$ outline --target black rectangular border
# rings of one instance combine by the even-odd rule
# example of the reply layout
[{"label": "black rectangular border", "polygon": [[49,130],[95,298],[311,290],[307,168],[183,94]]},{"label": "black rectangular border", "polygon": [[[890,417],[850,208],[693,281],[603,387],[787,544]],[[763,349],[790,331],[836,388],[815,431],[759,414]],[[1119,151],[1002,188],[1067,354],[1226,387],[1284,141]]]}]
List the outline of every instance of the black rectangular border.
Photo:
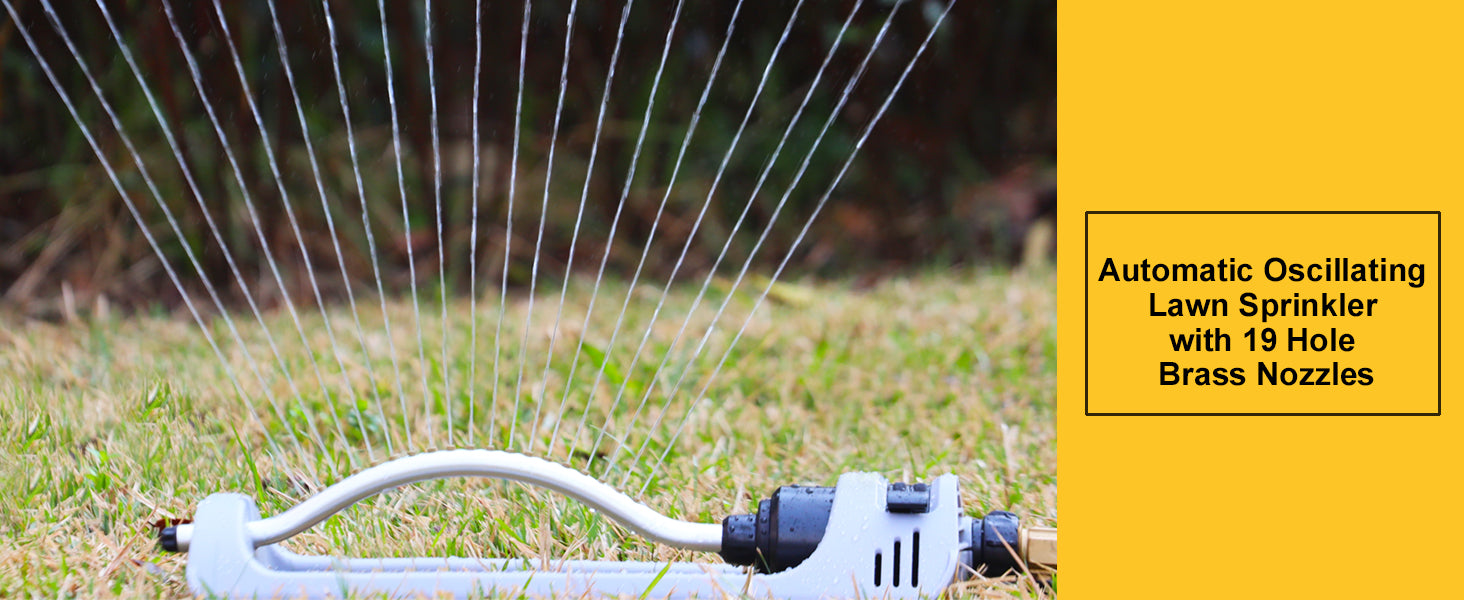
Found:
[{"label": "black rectangular border", "polygon": [[[1442,284],[1439,278],[1442,271],[1442,247],[1443,243],[1441,211],[1288,211],[1282,210],[1260,211],[1227,210],[1215,211],[1092,210],[1084,213],[1084,378],[1084,416],[1330,416],[1442,416]],[[1090,215],[1201,215],[1210,214],[1223,215],[1250,214],[1265,215],[1269,214],[1306,215],[1338,214],[1349,215],[1432,215],[1436,216],[1438,265],[1435,277],[1438,295],[1437,310],[1437,388],[1438,397],[1435,412],[1196,412],[1091,412],[1089,408],[1089,290],[1090,278],[1089,233]]]}]

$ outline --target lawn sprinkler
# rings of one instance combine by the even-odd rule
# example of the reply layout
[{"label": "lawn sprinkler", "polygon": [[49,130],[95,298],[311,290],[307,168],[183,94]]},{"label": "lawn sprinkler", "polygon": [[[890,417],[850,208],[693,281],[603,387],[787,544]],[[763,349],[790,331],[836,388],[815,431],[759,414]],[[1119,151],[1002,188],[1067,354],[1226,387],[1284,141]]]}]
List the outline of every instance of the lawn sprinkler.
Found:
[{"label": "lawn sprinkler", "polygon": [[[516,595],[574,597],[624,596],[670,598],[741,596],[807,599],[831,597],[913,598],[937,595],[950,584],[980,574],[995,576],[1010,572],[1046,573],[1056,565],[1056,529],[1021,526],[1015,514],[996,510],[979,519],[963,515],[956,476],[947,474],[926,483],[891,483],[876,473],[846,473],[831,487],[783,486],[759,504],[755,514],[730,515],[719,524],[694,523],[668,518],[587,475],[542,459],[503,451],[449,450],[404,457],[363,471],[328,488],[279,515],[262,519],[250,497],[229,493],[213,494],[199,504],[193,522],[164,529],[159,538],[164,550],[188,553],[187,580],[196,594],[240,598],[301,597],[316,598]],[[540,564],[525,558],[344,558],[298,555],[277,544],[365,498],[399,486],[432,479],[465,476],[498,478],[546,487],[580,501],[655,542],[691,550],[719,553],[726,564],[679,562],[566,561]]]}]

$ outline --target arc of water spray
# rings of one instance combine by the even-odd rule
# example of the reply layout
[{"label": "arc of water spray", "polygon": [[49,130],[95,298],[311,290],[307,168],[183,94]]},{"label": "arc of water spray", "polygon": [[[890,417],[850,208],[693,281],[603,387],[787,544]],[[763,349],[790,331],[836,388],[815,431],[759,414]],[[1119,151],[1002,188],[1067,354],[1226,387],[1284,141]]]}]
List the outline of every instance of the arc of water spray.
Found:
[{"label": "arc of water spray", "polygon": [[470,347],[469,372],[466,382],[468,393],[467,445],[472,447],[475,435],[476,374],[477,358],[477,337],[479,318],[477,307],[477,271],[480,176],[479,100],[480,96],[482,52],[482,9],[481,0],[474,1],[475,26],[475,51],[471,113],[472,143],[471,216],[471,228],[469,248],[469,279]]},{"label": "arc of water spray", "polygon": [[431,396],[427,380],[428,367],[425,356],[425,346],[421,322],[419,297],[410,218],[403,171],[400,126],[395,90],[390,38],[387,26],[387,14],[384,0],[378,0],[377,4],[379,13],[388,96],[388,104],[391,115],[393,152],[402,216],[404,243],[407,255],[409,282],[417,344],[422,399],[425,409],[424,425],[429,444],[433,443],[430,408]]},{"label": "arc of water spray", "polygon": [[[530,423],[530,430],[526,452],[532,452],[537,435],[532,435],[539,430],[544,397],[547,393],[549,375],[568,289],[570,285],[576,246],[596,162],[605,115],[609,104],[626,25],[635,0],[627,0],[622,10],[615,43],[610,61],[599,107],[585,176],[572,233],[556,314],[545,361],[540,387],[542,391],[536,403],[533,419]],[[572,386],[572,370],[565,382],[566,389]],[[613,238],[613,226],[609,238]],[[593,309],[593,297],[589,310]]]},{"label": "arc of water spray", "polygon": [[[219,242],[226,262],[250,304],[253,314],[269,339],[277,360],[282,360],[249,289],[210,212],[204,204],[202,194],[177,140],[162,114],[155,96],[147,85],[133,56],[104,3],[97,4],[123,57],[145,97],[184,176],[185,181],[214,239]],[[204,275],[204,271],[191,246],[184,244],[183,249],[218,312],[224,321],[277,417],[284,421],[284,414],[275,395],[266,382],[261,370],[212,283]],[[181,227],[157,189],[120,122],[112,114],[112,121],[154,197],[175,235],[181,237]],[[43,5],[53,26],[66,43],[85,73],[90,72],[48,1],[44,0]],[[106,111],[111,114],[113,110],[93,81],[93,92]],[[297,450],[301,449],[298,431],[290,428],[291,438]],[[299,403],[303,401],[287,372],[286,377]],[[272,447],[279,448],[265,428]],[[258,418],[251,404],[251,414]]]},{"label": "arc of water spray", "polygon": [[[504,257],[500,290],[500,304],[494,338],[494,354],[492,407],[490,419],[488,444],[492,446],[493,440],[492,435],[496,428],[498,403],[497,394],[499,383],[499,370],[501,354],[500,343],[504,315],[506,307],[507,281],[512,243],[514,201],[516,193],[521,134],[524,82],[527,43],[531,10],[531,0],[525,0],[522,19],[517,94],[515,105],[515,120],[509,186],[507,201],[506,231],[504,239]],[[518,401],[516,389],[514,402],[516,414]],[[511,445],[512,440],[511,435],[504,447]]]},{"label": "arc of water spray", "polygon": [[[548,203],[556,149],[567,85],[567,74],[578,0],[571,0],[567,21],[559,89],[548,154],[539,225],[532,264],[528,305],[521,345],[522,356],[520,361],[514,395],[514,409],[508,437],[505,446],[511,448],[518,419],[524,366],[528,359],[527,349],[532,320],[543,236],[546,222],[548,218]],[[531,432],[526,436],[533,437]]]},{"label": "arc of water spray", "polygon": [[[354,321],[356,333],[369,379],[374,382],[375,375],[364,331],[360,321],[354,294],[347,271],[339,237],[332,214],[306,116],[297,88],[293,70],[290,65],[288,50],[274,0],[268,0],[267,4],[277,44],[277,49],[286,78],[287,84],[301,130],[301,134],[319,198],[320,204]],[[328,338],[345,386],[351,398],[363,439],[367,446],[368,456],[374,463],[376,456],[366,424],[366,418],[358,401],[328,318],[324,313],[322,300],[307,259],[307,270],[312,276],[312,283],[318,303],[322,306],[322,316]],[[379,394],[373,384],[371,388],[373,398],[383,422],[385,417]],[[391,443],[388,435],[387,440],[389,456]],[[221,7],[215,2],[216,7],[222,15]]]},{"label": "arc of water spray", "polygon": [[[642,444],[636,451],[629,463],[633,466],[650,442],[666,413],[674,397],[714,332],[717,324],[729,305],[758,252],[770,233],[793,191],[797,187],[828,131],[846,104],[888,31],[899,8],[898,3],[891,10],[855,72],[844,87],[838,101],[823,124],[818,135],[807,151],[794,178],[780,198],[756,242],[748,254],[730,288],[679,375],[665,396],[661,407]],[[761,174],[732,230],[737,231],[743,223],[782,149],[814,91],[811,87],[798,111],[785,130],[783,137]],[[674,349],[681,339],[696,309],[704,298],[717,270],[732,245],[733,236],[729,234],[707,275],[671,347],[664,356],[658,371],[667,364]],[[837,38],[822,66],[827,67],[838,45]],[[641,401],[643,406],[648,400],[653,389],[648,387]],[[846,28],[853,15],[845,23]]]},{"label": "arc of water spray", "polygon": [[[343,365],[318,282],[290,197],[283,182],[283,177],[273,150],[273,146],[251,89],[239,54],[221,4],[218,0],[214,0],[213,4],[236,72],[244,100],[258,131],[261,147],[265,150],[266,162],[273,177],[292,232],[295,238],[317,306],[335,358]],[[340,441],[348,450],[346,454],[353,467],[357,465],[356,453],[344,431],[330,387],[318,362],[312,352],[308,356]],[[309,347],[309,341],[299,320],[299,315],[292,301],[287,301],[288,312],[295,323],[302,345]],[[279,271],[274,262],[273,252],[267,248],[267,244],[261,240],[266,257],[271,261],[271,268],[275,273]],[[287,297],[282,276],[279,281],[282,297]],[[347,385],[348,392],[354,402],[354,389]]]},{"label": "arc of water spray", "polygon": [[[546,455],[552,456],[557,442],[559,429],[563,421],[562,413],[568,401],[573,380],[589,329],[591,317],[595,308],[599,290],[612,248],[616,231],[632,185],[636,175],[640,156],[649,127],[664,69],[670,52],[672,39],[678,25],[684,0],[677,1],[665,39],[663,49],[648,97],[646,110],[644,114],[625,180],[609,230],[589,302],[581,328],[580,338],[576,348],[566,380],[565,388],[556,412],[557,417],[549,438],[550,442]],[[652,235],[660,214],[659,210],[656,217],[652,222]],[[601,363],[602,369],[609,356],[607,352]],[[588,192],[589,180],[587,175],[584,192]],[[629,289],[633,291],[636,278],[633,278]],[[734,11],[734,22],[736,13],[740,9],[741,1]],[[608,347],[613,347],[614,343],[613,333]],[[582,415],[588,415],[588,399],[587,405]],[[696,108],[698,119],[701,105]],[[637,278],[640,270],[638,265],[636,273]],[[716,65],[720,65],[720,53]],[[645,257],[643,252],[642,265]],[[594,385],[598,385],[598,378]]]},{"label": "arc of water spray", "polygon": [[[302,343],[308,344],[299,316],[262,229],[261,219],[246,185],[237,158],[224,132],[216,111],[204,91],[201,75],[193,54],[177,25],[171,3],[164,1],[163,6],[171,30],[179,46],[194,85],[227,158],[245,206],[249,213],[255,236],[259,241],[272,275]],[[248,287],[243,286],[245,294],[260,321],[271,350],[275,355],[279,367],[296,398],[297,404],[318,447],[328,455],[333,455],[332,448],[326,445],[320,435],[311,412],[305,407],[303,399],[268,328],[259,316]],[[337,418],[337,435],[347,449],[346,458],[354,465],[356,461],[354,450],[348,443],[341,429]],[[309,357],[325,396],[329,398],[329,390],[313,354]],[[221,242],[221,246],[227,255],[227,245]],[[265,148],[269,149],[267,137],[264,141]],[[330,407],[334,416],[334,404]]]},{"label": "arc of water spray", "polygon": [[697,394],[668,443],[649,472],[638,494],[642,496],[654,480],[656,471],[661,467],[698,405],[706,396],[706,392],[730,356],[731,352],[791,259],[825,205],[847,172],[874,128],[880,121],[916,63],[923,54],[956,1],[951,0],[937,17],[921,44],[861,134],[844,163],[818,202],[751,309],[721,358],[716,363],[713,371]]},{"label": "arc of water spray", "polygon": [[[447,308],[447,281],[445,271],[445,240],[443,234],[443,218],[441,153],[433,36],[432,0],[424,0],[424,36],[426,51],[430,101],[430,114],[434,175],[434,192],[439,288],[441,311],[441,371],[447,445],[454,445],[453,404],[449,374]],[[430,397],[424,398],[429,414],[432,402]],[[424,362],[424,373],[427,366]]]},{"label": "arc of water spray", "polygon": [[[609,357],[614,348],[631,300],[644,267],[661,220],[693,136],[700,121],[703,108],[708,100],[734,32],[737,19],[744,2],[739,0],[734,7],[720,47],[714,59],[712,67],[687,127],[666,186],[649,230],[638,261],[605,350],[605,357],[600,364],[586,400],[586,405],[574,434],[570,436],[569,459],[572,460],[578,447],[579,439],[587,425],[590,404],[604,376]],[[631,181],[629,176],[622,191],[621,202],[622,207],[629,192]],[[661,308],[659,304],[656,309],[656,315]],[[607,240],[607,257],[610,244]],[[636,162],[633,155],[632,166]],[[602,258],[602,271],[605,262]]]},{"label": "arc of water spray", "polygon": [[[804,2],[799,0],[792,12],[772,53],[736,132],[723,156],[701,208],[688,234],[678,257],[645,330],[627,371],[633,371],[648,341],[654,325],[667,298],[671,285],[684,262],[697,233],[710,206],[711,201],[747,126],[750,121],[774,66],[794,25]],[[609,421],[629,385],[630,379],[626,378],[620,385],[606,418],[606,424],[602,426],[587,459],[586,470],[592,463],[605,436]],[[653,375],[649,387],[655,387]]]},{"label": "arc of water spray", "polygon": [[[277,285],[281,288],[281,296],[288,308],[297,331],[304,340],[303,328],[300,324],[291,299],[285,287],[261,228],[259,216],[244,181],[235,156],[212,105],[204,93],[198,68],[185,39],[177,27],[170,3],[164,2],[163,6],[171,28],[182,52],[195,86],[199,91],[201,100],[228,159],[246,207],[249,212],[255,235],[260,241]],[[325,454],[333,454],[320,435],[313,416],[306,408],[301,394],[284,362],[283,356],[263,320],[256,312],[268,342],[287,383],[296,397],[297,406],[300,410],[315,443]],[[252,295],[244,288],[246,297],[251,301],[251,307],[257,308],[252,301]],[[354,454],[350,453],[347,458],[354,463]]]},{"label": "arc of water spray", "polygon": [[[45,75],[85,139],[147,241],[201,333],[241,399],[248,397],[233,368],[224,355],[178,275],[125,188],[110,160],[77,110],[73,101],[38,48],[28,28],[24,26],[10,0],[1,0]],[[52,11],[48,10],[48,18],[63,38],[69,39]],[[279,453],[279,445],[267,428],[262,428],[268,444]],[[256,423],[263,424],[252,404],[245,401]],[[164,211],[177,234],[177,224],[164,204]],[[98,95],[110,117],[115,118],[104,98]],[[236,329],[230,327],[242,349],[244,345]],[[293,443],[299,448],[298,434],[291,429]],[[190,250],[186,250],[196,269],[199,265]],[[216,292],[210,292],[217,306],[222,307]],[[82,62],[79,53],[73,52],[73,57]],[[119,137],[125,138],[125,132],[118,128]],[[135,153],[132,158],[142,167]],[[254,370],[258,377],[259,371],[255,363]],[[123,142],[130,147],[130,139]],[[43,6],[51,8],[47,1]],[[93,92],[100,91],[94,86]],[[252,356],[249,360],[254,365]]]},{"label": "arc of water spray", "polygon": [[[349,103],[340,66],[339,48],[330,0],[322,0],[329,40],[334,79],[341,107],[348,145],[352,172],[361,210],[362,225],[365,235],[382,318],[388,355],[393,369],[395,386],[400,406],[406,447],[412,449],[411,431],[399,362],[397,357],[380,264],[361,172],[359,156]],[[383,427],[388,447],[388,453],[392,453],[390,427]],[[352,297],[352,311],[359,329],[360,319]],[[375,390],[375,377],[372,371],[372,386]],[[383,411],[381,416],[384,425],[387,421]],[[367,365],[371,364],[368,352]],[[378,400],[378,411],[382,409]]]},{"label": "arc of water spray", "polygon": [[[635,472],[635,466],[649,446],[667,415],[671,403],[704,352],[735,292],[742,283],[754,257],[766,240],[793,191],[805,175],[813,156],[837,115],[840,113],[891,24],[895,11],[891,12],[787,188],[732,284],[731,287],[678,376],[665,394],[664,403],[644,439],[632,456],[621,485]],[[925,50],[953,4],[947,4],[874,117],[870,120],[840,170],[800,231],[764,289],[676,427],[666,448],[647,474],[647,487],[714,380],[723,368],[733,349],[877,123]],[[238,49],[231,34],[221,3],[217,0],[212,3],[224,34],[241,89],[261,139],[270,169],[299,248],[341,377],[346,380],[357,418],[364,424],[364,415],[355,390],[349,385],[349,373],[328,314],[326,313],[321,290],[284,182],[263,118],[251,91]],[[441,295],[442,338],[441,337],[442,383],[446,410],[446,438],[449,445],[454,444],[454,429],[447,333],[447,282],[445,268],[441,149],[435,70],[432,0],[424,0],[424,43],[427,51],[428,81],[431,94],[434,203],[438,246],[438,275]],[[527,449],[534,449],[536,433],[541,428],[546,391],[573,266],[573,256],[597,156],[605,113],[609,103],[625,29],[634,0],[626,0],[617,31],[616,44],[606,76],[590,156],[570,244],[570,258],[565,267],[565,275],[532,420],[528,423]],[[258,321],[298,403],[314,441],[322,450],[329,451],[221,234],[204,205],[194,178],[148,87],[102,1],[97,0],[182,169],[190,188]],[[857,2],[840,30],[809,89],[764,168],[736,224],[733,227],[680,329],[652,376],[652,383],[648,386],[628,423],[626,435],[613,439],[627,440],[652,392],[729,249],[734,235],[739,229],[838,48],[861,2]],[[653,113],[657,92],[683,3],[679,1],[666,34],[664,50],[651,89],[643,122],[595,280],[594,288],[557,411],[550,415],[555,417],[554,431],[550,433],[549,453],[553,453],[573,380],[613,242],[615,232],[630,189],[633,184],[641,148]],[[425,345],[415,271],[410,222],[411,217],[405,193],[399,118],[396,105],[391,51],[383,0],[378,0],[392,122],[393,158],[395,159],[398,192],[400,195],[421,370],[421,383],[429,439],[432,437],[433,412],[431,390],[428,384],[428,365],[425,358]],[[273,0],[268,3],[279,55],[306,144],[306,149],[322,209],[325,213],[336,261],[347,289],[357,334],[370,378],[376,379],[333,217],[328,206],[328,195],[309,133],[280,21]],[[297,310],[285,286],[276,261],[261,229],[260,219],[238,163],[213,106],[204,92],[202,79],[190,48],[178,27],[170,2],[163,2],[175,38],[188,64],[195,85],[232,169],[275,282],[279,288],[301,342],[309,345]],[[630,297],[639,278],[663,211],[731,37],[741,2],[736,5],[721,49],[688,128],[618,319],[587,399],[580,426],[572,438],[571,458],[623,323]],[[473,119],[472,229],[469,246],[474,250],[470,264],[470,288],[473,298],[470,307],[473,319],[469,345],[473,353],[468,375],[468,440],[474,439],[475,393],[473,391],[477,345],[476,280],[480,175],[479,125],[477,122],[480,98],[482,39],[481,39],[481,0],[475,2],[477,32],[473,92],[472,119]],[[682,266],[696,234],[759,99],[802,5],[800,0],[770,57],[745,115],[725,155],[648,324],[629,368],[634,369],[666,301],[672,281]],[[494,337],[493,409],[489,426],[489,444],[496,428],[498,373],[501,354],[500,340],[506,303],[507,272],[511,253],[513,202],[516,193],[517,162],[521,143],[524,70],[531,3],[526,0],[521,33],[518,98],[515,107],[513,162],[510,177],[502,285],[500,286],[500,309]],[[534,246],[533,268],[530,281],[530,294],[521,348],[527,348],[533,315],[535,293],[548,214],[550,187],[567,85],[567,73],[578,1],[571,2],[565,33],[564,52],[560,70],[560,86],[547,162],[538,232]],[[50,70],[49,63],[43,62],[53,87],[61,94],[79,127],[81,127],[159,258],[164,259],[168,274],[242,397],[246,393],[171,265],[162,254],[150,231],[127,195],[111,164],[102,154],[87,125],[81,121],[70,99]],[[350,110],[340,69],[337,43],[329,0],[322,0],[330,33],[333,69],[346,122],[353,172],[362,207],[362,224],[371,248],[374,273],[383,316],[391,330],[384,295],[381,270],[376,256],[373,236],[350,118]],[[120,135],[150,190],[179,238],[183,238],[180,228],[77,49],[66,35],[48,0],[43,0],[48,16],[63,37]],[[280,419],[288,422],[219,296],[190,248],[184,244],[189,259],[235,338]],[[505,446],[512,447],[522,400],[523,372],[529,356],[521,351],[514,391],[514,411]],[[346,446],[346,456],[354,466],[356,458],[333,402],[328,402],[337,436]],[[403,408],[404,432],[411,450],[411,427],[407,414],[400,369],[392,350],[393,369],[397,372],[397,392]],[[332,398],[325,375],[313,354],[308,355],[325,398]],[[595,439],[595,447],[591,449],[586,467],[593,462],[601,441],[609,434],[609,418]],[[610,409],[612,417],[630,382],[622,381]],[[621,443],[604,471],[609,474],[622,452],[629,449],[627,443]],[[379,416],[386,420],[379,393],[373,385],[372,392]],[[288,428],[297,449],[300,450],[299,432],[296,428]],[[364,437],[368,452],[374,461],[375,453],[369,434]],[[281,451],[266,427],[264,431],[275,452]],[[392,437],[389,432],[385,436],[388,453],[392,452]],[[37,51],[28,31],[23,31],[33,52]],[[14,9],[8,0],[3,0],[14,17]],[[253,419],[263,424],[256,412]]]}]

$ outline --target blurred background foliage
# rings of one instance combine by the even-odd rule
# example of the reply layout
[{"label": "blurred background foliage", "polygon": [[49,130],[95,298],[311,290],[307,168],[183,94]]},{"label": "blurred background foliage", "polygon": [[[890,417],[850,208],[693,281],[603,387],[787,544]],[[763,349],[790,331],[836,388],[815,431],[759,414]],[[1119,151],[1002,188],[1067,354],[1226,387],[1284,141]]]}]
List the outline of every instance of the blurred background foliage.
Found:
[{"label": "blurred background foliage", "polygon": [[[299,245],[282,211],[287,194],[317,270],[335,273],[334,292],[341,286],[326,216],[338,227],[351,286],[369,286],[372,273],[321,2],[278,2],[290,60],[281,62],[267,6],[263,1],[223,2],[223,10],[269,136],[257,130],[212,2],[173,1],[180,28],[202,71],[201,96],[158,0],[105,0],[179,141],[203,198],[195,198],[108,26],[93,2],[55,2],[60,23],[78,44],[184,232],[175,235],[73,58],[37,1],[15,0],[20,18],[74,100],[169,259],[196,284],[182,251],[187,243],[203,258],[206,276],[236,296],[224,258],[199,208],[206,206],[236,258],[270,302],[262,238],[287,271],[287,285],[305,286]],[[790,268],[818,275],[857,273],[869,278],[911,264],[1016,261],[1030,225],[1052,214],[1055,206],[1056,122],[1056,0],[960,0],[795,255]],[[541,278],[562,276],[622,4],[582,1],[576,18],[547,214],[541,215],[569,0],[534,1],[528,40],[522,138],[511,240],[506,229],[522,3],[484,0],[480,120],[481,156],[477,246],[472,247],[472,99],[475,29],[472,2],[439,2],[433,14],[443,179],[444,235],[450,289],[467,291],[470,251],[479,253],[479,286],[495,286],[502,272],[504,244],[511,241],[510,286],[526,285],[539,219],[547,217]],[[132,308],[176,305],[177,293],[10,17],[0,15],[0,306],[51,317],[102,302]],[[380,12],[370,0],[330,2],[364,181],[365,204],[388,289],[404,289],[410,248],[420,282],[437,277],[432,138],[422,2],[386,0],[387,31],[396,80],[387,82]],[[866,1],[740,230],[731,229],[853,3],[806,1],[689,252],[681,277],[704,274],[730,234],[734,240],[725,270],[745,257],[894,3]],[[647,270],[664,278],[684,243],[795,3],[754,1],[743,8],[718,79],[659,223]],[[687,2],[677,26],[645,145],[610,252],[610,273],[631,273],[649,234],[684,134],[732,14],[731,2]],[[629,18],[574,261],[575,272],[592,273],[604,250],[676,1],[637,0]],[[934,0],[913,0],[900,7],[888,34],[774,226],[756,263],[765,269],[781,259],[944,4]],[[327,197],[319,196],[283,69],[294,72]],[[405,214],[396,176],[388,86],[394,84],[401,128]],[[216,107],[227,142],[239,158],[241,190],[205,109],[204,98]],[[266,161],[265,143],[279,159],[284,181],[278,187]],[[245,203],[245,190],[262,217],[256,225]]]}]

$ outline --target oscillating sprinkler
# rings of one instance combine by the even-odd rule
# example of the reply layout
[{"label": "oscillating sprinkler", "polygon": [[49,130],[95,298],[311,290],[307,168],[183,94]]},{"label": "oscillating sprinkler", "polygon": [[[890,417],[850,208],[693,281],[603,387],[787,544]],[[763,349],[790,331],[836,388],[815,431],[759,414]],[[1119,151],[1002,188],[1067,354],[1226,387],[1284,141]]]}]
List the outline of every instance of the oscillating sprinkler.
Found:
[{"label": "oscillating sprinkler", "polygon": [[[833,597],[906,598],[934,596],[953,583],[981,574],[995,576],[1014,571],[1044,574],[1056,566],[1056,529],[1022,526],[1012,512],[994,511],[979,519],[963,515],[956,476],[947,474],[926,483],[891,483],[876,473],[846,473],[831,487],[783,486],[758,504],[757,513],[727,516],[721,524],[692,523],[666,517],[587,475],[542,459],[503,451],[449,450],[404,457],[363,471],[328,488],[279,515],[262,519],[250,497],[229,493],[213,494],[199,504],[192,523],[162,529],[159,542],[165,550],[188,553],[187,580],[194,593],[237,598],[381,596],[406,597],[450,595],[459,598],[498,594],[575,597],[590,596],[709,598],[731,595],[802,599]],[[344,558],[298,555],[277,544],[367,497],[409,483],[448,477],[493,477],[546,487],[581,501],[654,542],[691,550],[719,553],[726,564],[683,562],[566,561],[535,570],[525,558]]]}]

